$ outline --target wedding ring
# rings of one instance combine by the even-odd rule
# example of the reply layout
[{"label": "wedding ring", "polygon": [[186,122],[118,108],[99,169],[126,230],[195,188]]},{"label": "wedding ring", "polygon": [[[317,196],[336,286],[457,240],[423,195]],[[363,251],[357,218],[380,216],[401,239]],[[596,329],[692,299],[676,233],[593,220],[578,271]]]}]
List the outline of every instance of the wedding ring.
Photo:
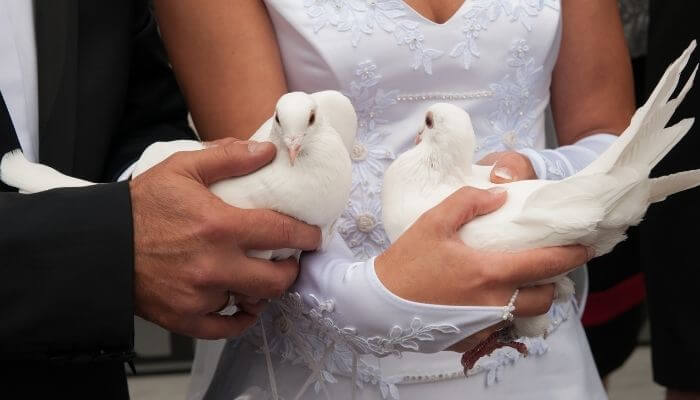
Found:
[{"label": "wedding ring", "polygon": [[511,297],[507,305],[503,307],[502,319],[505,321],[513,321],[515,308],[514,304],[516,300],[519,293],[519,289],[516,289],[512,296]]},{"label": "wedding ring", "polygon": [[238,307],[236,305],[236,300],[234,295],[230,292],[228,292],[228,301],[224,307],[216,313],[220,315],[226,316],[230,316],[237,312],[238,311]]}]

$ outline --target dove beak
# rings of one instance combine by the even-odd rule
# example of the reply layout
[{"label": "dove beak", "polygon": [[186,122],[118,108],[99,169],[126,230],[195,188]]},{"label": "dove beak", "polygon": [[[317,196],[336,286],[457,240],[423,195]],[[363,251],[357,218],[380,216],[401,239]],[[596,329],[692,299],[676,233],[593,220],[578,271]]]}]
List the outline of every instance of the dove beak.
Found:
[{"label": "dove beak", "polygon": [[415,138],[414,141],[415,145],[418,145],[422,140],[422,133],[424,132],[420,132]]},{"label": "dove beak", "polygon": [[289,148],[289,154],[290,164],[293,166],[298,155],[300,150],[301,145],[296,145],[294,146]]}]

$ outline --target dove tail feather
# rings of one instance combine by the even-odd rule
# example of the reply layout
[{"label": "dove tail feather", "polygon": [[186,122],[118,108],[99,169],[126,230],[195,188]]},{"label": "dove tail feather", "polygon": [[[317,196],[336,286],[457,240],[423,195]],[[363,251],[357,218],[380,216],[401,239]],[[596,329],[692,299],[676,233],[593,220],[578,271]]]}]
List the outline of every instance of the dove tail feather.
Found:
[{"label": "dove tail feather", "polygon": [[655,139],[662,143],[656,143],[657,149],[656,151],[651,151],[647,159],[650,160],[648,166],[652,169],[681,141],[694,125],[695,118],[689,118],[681,121],[671,127],[663,129],[656,137]]},{"label": "dove tail feather", "polygon": [[678,173],[657,178],[651,179],[651,191],[649,201],[652,203],[660,202],[664,200],[669,196],[679,192],[700,186],[700,169],[696,170],[686,171]]},{"label": "dove tail feather", "polygon": [[21,150],[15,150],[5,154],[0,162],[0,180],[9,186],[17,188],[22,193],[34,193],[61,187],[79,187],[93,185],[91,182],[65,175],[47,166],[40,164],[31,162],[26,159]]},{"label": "dove tail feather", "polygon": [[[694,123],[694,119],[686,119],[671,127],[665,128],[678,107],[685,97],[692,86],[698,70],[697,66],[677,97],[665,104],[658,104],[650,108],[641,121],[639,128],[614,165],[621,166],[633,164],[646,165],[652,170],[668,153],[688,132]],[[668,94],[673,93],[676,86],[668,87]],[[677,71],[679,76],[681,71]],[[662,97],[666,99],[667,95]]]},{"label": "dove tail feather", "polygon": [[680,79],[680,74],[686,67],[691,57],[697,46],[697,41],[693,40],[689,46],[678,59],[669,66],[660,80],[659,84],[654,89],[647,102],[643,107],[644,109],[655,108],[668,101],[675,90]]}]

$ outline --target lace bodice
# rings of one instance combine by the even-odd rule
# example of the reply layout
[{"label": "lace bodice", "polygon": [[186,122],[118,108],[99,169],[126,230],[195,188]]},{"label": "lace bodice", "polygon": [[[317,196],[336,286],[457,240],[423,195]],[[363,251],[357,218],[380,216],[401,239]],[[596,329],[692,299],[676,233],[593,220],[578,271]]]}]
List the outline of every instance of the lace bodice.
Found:
[{"label": "lace bodice", "polygon": [[[384,287],[374,273],[373,258],[390,245],[381,223],[381,184],[384,171],[396,156],[410,147],[423,122],[425,109],[434,102],[451,102],[469,111],[478,139],[476,160],[493,151],[545,147],[544,116],[549,100],[551,73],[557,58],[561,31],[561,17],[559,0],[467,0],[445,24],[431,22],[400,0],[265,0],[277,35],[289,89],[312,92],[335,88],[350,97],[358,115],[358,134],[351,156],[353,163],[353,190],[346,210],[336,225],[337,233],[323,251],[303,256],[300,277],[288,295],[273,304],[256,327],[241,340],[228,343],[209,394],[212,399],[246,392],[246,398],[411,398],[405,387],[465,377],[457,354],[442,351],[462,339],[501,320],[501,307],[454,307],[417,304],[396,297]],[[504,369],[523,358],[514,349],[500,349],[491,357],[480,360],[472,374],[486,373],[481,388],[501,380]],[[543,338],[523,339],[533,357],[546,353],[550,346]],[[567,319],[575,304],[570,303],[551,310],[555,327]],[[235,375],[242,368],[247,371],[243,377]],[[589,359],[580,363],[590,368]],[[585,385],[598,389],[599,383]]]}]

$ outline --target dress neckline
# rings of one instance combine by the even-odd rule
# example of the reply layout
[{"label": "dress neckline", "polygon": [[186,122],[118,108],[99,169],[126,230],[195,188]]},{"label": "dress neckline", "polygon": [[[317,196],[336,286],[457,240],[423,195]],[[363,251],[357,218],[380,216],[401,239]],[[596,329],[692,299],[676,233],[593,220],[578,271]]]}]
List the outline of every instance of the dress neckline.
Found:
[{"label": "dress neckline", "polygon": [[437,26],[444,26],[449,24],[461,14],[463,10],[468,4],[473,2],[473,0],[463,0],[462,4],[461,4],[447,20],[441,23],[439,23],[427,17],[418,11],[412,6],[407,2],[405,0],[401,0],[403,4],[415,14],[419,18],[430,24]]}]

